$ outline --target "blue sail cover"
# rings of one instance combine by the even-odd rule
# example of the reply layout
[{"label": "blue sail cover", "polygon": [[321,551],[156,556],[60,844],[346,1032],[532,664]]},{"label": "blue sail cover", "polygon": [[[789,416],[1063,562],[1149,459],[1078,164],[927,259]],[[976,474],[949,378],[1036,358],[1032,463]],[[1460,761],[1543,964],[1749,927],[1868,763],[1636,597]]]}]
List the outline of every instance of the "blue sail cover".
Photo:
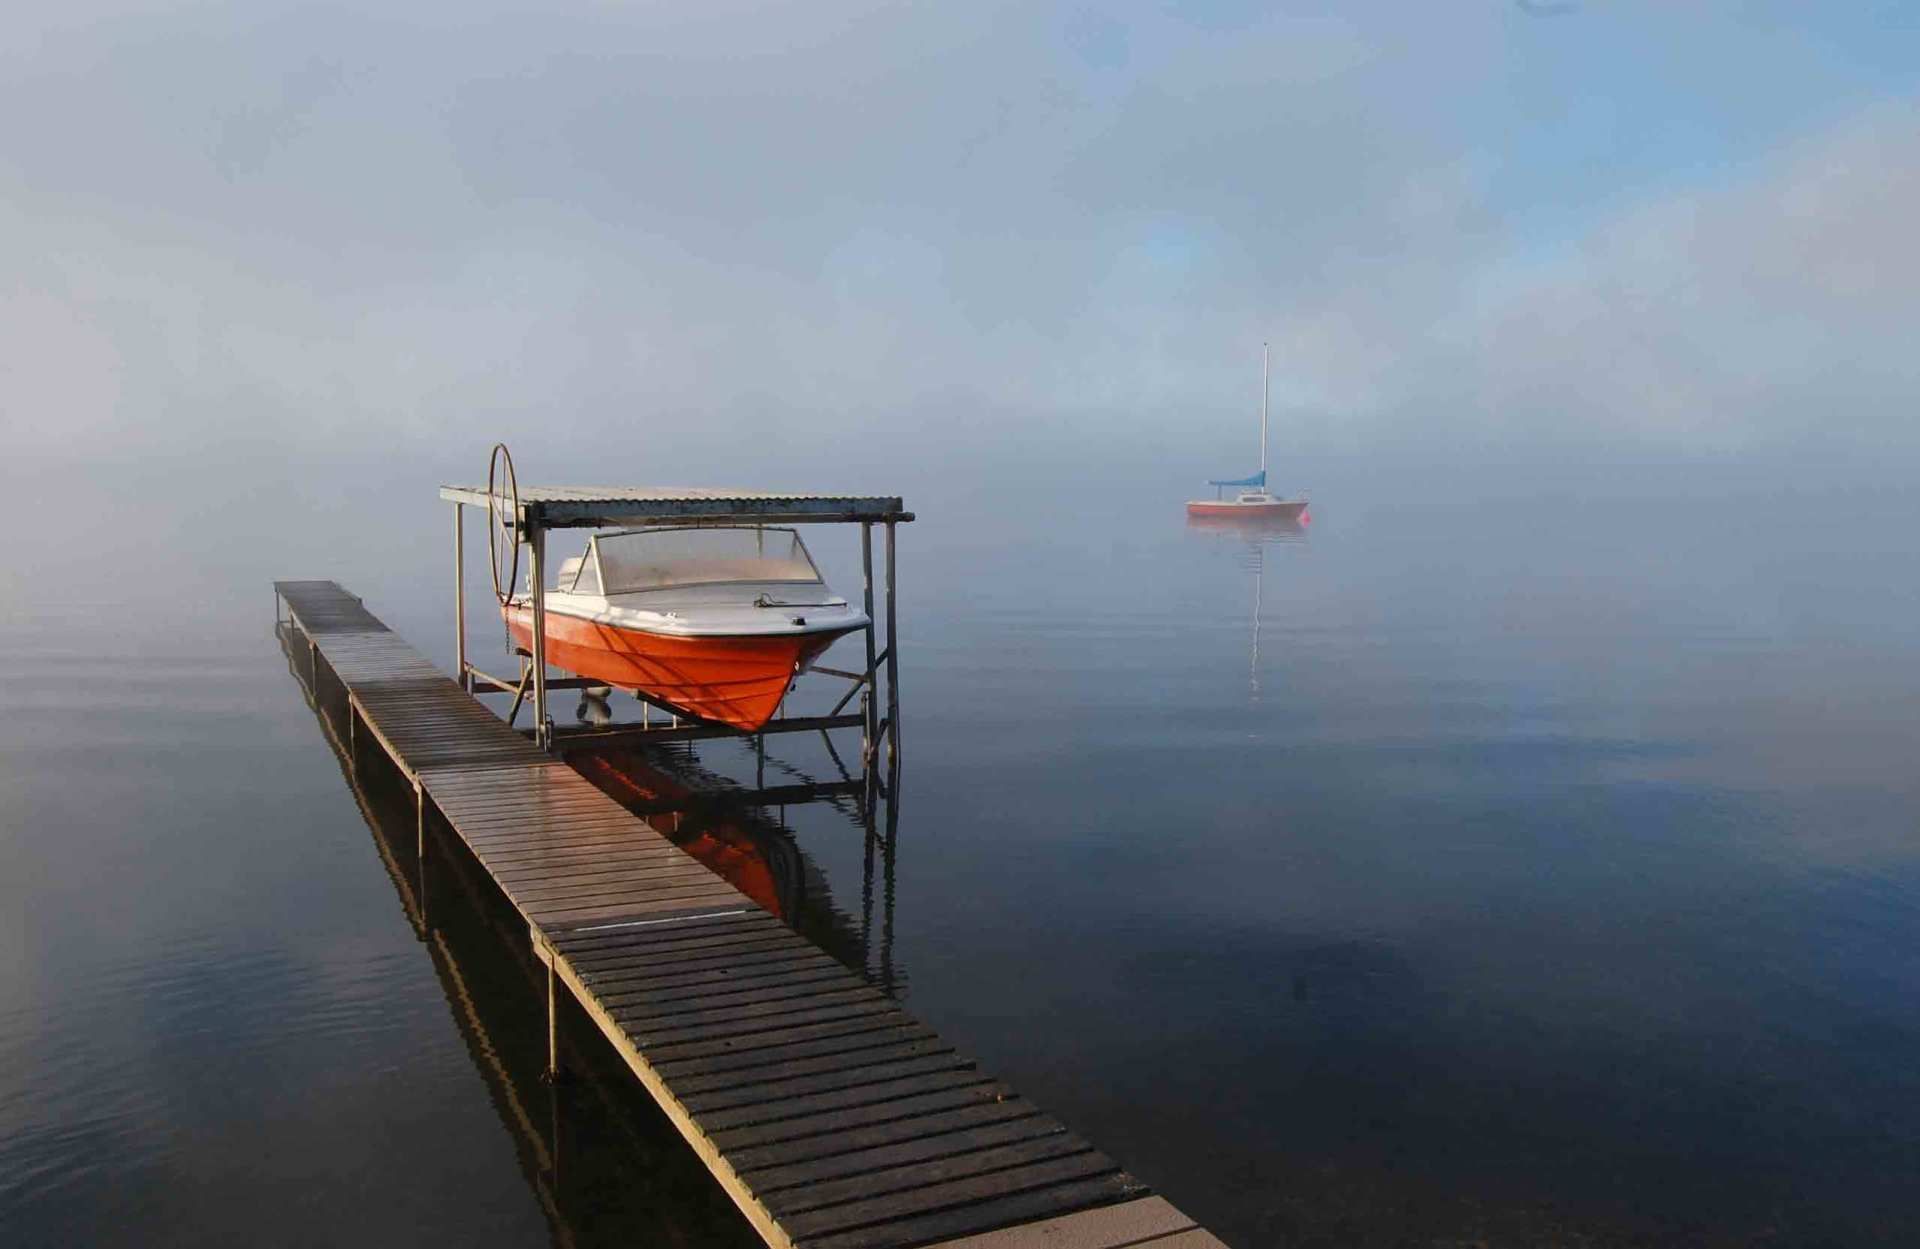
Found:
[{"label": "blue sail cover", "polygon": [[1226,480],[1209,480],[1208,484],[1220,487],[1251,487],[1264,488],[1266,484],[1266,472],[1263,470],[1255,474],[1242,479]]}]

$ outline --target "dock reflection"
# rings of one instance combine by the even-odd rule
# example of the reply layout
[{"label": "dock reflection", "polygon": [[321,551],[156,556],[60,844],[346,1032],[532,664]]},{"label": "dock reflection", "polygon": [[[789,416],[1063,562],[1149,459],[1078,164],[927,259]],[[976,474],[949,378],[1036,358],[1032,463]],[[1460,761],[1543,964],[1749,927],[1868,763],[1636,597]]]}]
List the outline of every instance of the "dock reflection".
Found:
[{"label": "dock reflection", "polygon": [[[555,1245],[757,1246],[763,1243],[599,1032],[570,999],[560,1015],[559,1040],[567,1079],[556,1086],[543,1078],[546,1064],[546,970],[533,955],[525,924],[456,835],[434,820],[419,828],[411,788],[382,760],[354,759],[339,729],[344,702],[282,629],[288,664],[331,746],[411,928],[427,949],[453,1021],[512,1141],[525,1179],[547,1219]],[[882,784],[842,775],[823,782],[761,752],[756,774],[772,774],[777,785],[741,784],[706,766],[691,745],[571,752],[568,762],[657,830],[891,995],[905,987],[893,957],[897,767]],[[785,815],[799,804],[817,804],[836,813],[835,824],[866,838],[865,875],[859,916],[836,904],[823,871],[801,845]]]}]

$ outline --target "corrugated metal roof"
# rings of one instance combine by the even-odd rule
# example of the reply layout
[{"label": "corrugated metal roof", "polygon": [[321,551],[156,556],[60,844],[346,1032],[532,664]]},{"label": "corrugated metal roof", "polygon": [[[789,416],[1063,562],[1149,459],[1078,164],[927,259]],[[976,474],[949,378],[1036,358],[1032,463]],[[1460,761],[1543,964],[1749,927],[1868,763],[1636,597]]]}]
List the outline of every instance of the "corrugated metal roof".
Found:
[{"label": "corrugated metal roof", "polygon": [[[524,521],[560,528],[645,523],[741,523],[912,520],[900,497],[752,491],[709,487],[567,486],[521,487],[518,492]],[[488,503],[485,486],[442,486],[440,498],[485,508]]]}]

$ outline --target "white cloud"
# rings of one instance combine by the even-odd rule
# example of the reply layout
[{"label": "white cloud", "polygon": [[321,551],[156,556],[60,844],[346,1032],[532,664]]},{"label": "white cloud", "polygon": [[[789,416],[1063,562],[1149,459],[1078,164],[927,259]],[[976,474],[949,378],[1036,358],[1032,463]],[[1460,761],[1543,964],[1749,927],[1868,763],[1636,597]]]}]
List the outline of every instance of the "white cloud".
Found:
[{"label": "white cloud", "polygon": [[[1462,384],[1434,392],[1513,436],[1573,434],[1726,449],[1818,433],[1912,443],[1914,399],[1920,396],[1920,361],[1910,347],[1920,285],[1920,253],[1911,245],[1912,223],[1920,218],[1920,111],[1905,101],[1879,107],[1822,134],[1806,137],[1756,168],[1636,205],[1545,258],[1514,257],[1487,272],[1462,276],[1482,287],[1443,328],[1442,350],[1417,356],[1413,369],[1452,372]],[[1401,402],[1418,402],[1427,383],[1419,374],[1401,379]]]}]

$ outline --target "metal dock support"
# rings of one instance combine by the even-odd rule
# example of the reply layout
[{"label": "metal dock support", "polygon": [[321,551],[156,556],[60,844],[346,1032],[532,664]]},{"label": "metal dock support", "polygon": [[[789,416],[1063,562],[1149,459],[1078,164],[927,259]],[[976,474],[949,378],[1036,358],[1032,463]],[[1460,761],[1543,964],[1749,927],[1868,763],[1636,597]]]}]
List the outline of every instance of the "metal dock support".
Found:
[{"label": "metal dock support", "polygon": [[860,976],[820,951],[573,771],[512,730],[331,582],[286,581],[274,587],[309,654],[314,690],[338,689],[360,752],[376,746],[416,790],[419,821],[442,819],[525,921],[534,951],[547,968],[549,1071],[560,1068],[557,1014],[562,988],[576,1000],[765,1241],[778,1249],[1022,1249],[1219,1248],[1221,1243],[1059,1123],[982,1070]]}]

